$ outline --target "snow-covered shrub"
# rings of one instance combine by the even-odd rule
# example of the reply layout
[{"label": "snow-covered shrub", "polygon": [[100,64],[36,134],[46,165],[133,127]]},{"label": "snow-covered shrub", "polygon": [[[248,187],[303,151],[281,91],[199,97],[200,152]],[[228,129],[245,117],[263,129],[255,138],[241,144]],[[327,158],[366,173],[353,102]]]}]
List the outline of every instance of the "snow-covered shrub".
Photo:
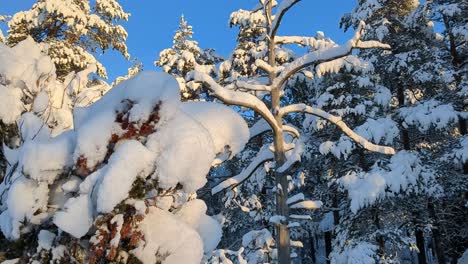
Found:
[{"label": "snow-covered shrub", "polygon": [[[70,126],[57,129],[35,112],[36,101],[46,101],[39,93],[44,90],[52,93],[65,86],[72,95],[77,85],[59,86],[64,84],[55,79],[54,64],[37,50],[36,56],[22,57],[18,51],[24,45],[34,49],[34,41],[28,40],[12,49],[1,46],[0,75],[5,86],[1,88],[7,92],[15,91],[20,95],[26,90],[32,95],[29,101],[19,96],[9,99],[18,109],[14,116],[5,111],[5,122],[13,123],[17,120],[25,120],[20,127],[22,137],[29,136],[20,143],[4,150],[8,165],[5,178],[1,184],[0,227],[4,236],[10,240],[9,245],[16,244],[27,236],[31,240],[20,249],[22,256],[12,251],[7,257],[21,257],[21,261],[30,262],[34,260],[69,261],[100,263],[105,260],[126,263],[131,259],[146,263],[199,263],[204,252],[211,252],[220,240],[221,228],[217,221],[206,215],[206,205],[193,194],[206,183],[206,175],[213,164],[218,164],[241,150],[249,137],[249,131],[243,119],[228,107],[213,103],[180,103],[178,81],[164,73],[145,72],[119,84],[98,101],[87,107],[78,107],[80,102],[67,104]],[[87,83],[87,76],[78,73],[69,83]],[[21,76],[14,69],[26,69]],[[50,127],[57,132],[51,134]]]}]

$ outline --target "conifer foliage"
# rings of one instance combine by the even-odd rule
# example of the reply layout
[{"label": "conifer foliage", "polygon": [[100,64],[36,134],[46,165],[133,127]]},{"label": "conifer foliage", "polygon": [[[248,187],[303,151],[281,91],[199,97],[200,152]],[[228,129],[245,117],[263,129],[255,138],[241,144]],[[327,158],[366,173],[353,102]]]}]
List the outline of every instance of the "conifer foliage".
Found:
[{"label": "conifer foliage", "polygon": [[8,23],[9,28],[7,42],[12,47],[28,37],[32,37],[37,43],[44,43],[43,48],[52,59],[57,68],[58,77],[65,77],[68,73],[84,70],[91,64],[96,64],[100,77],[108,77],[105,68],[96,58],[96,54],[104,52],[109,49],[115,49],[128,59],[129,55],[125,41],[127,37],[127,31],[118,23],[128,20],[130,14],[126,13],[118,2],[114,0],[98,0],[94,1],[84,0],[39,0],[28,10],[16,13]]}]

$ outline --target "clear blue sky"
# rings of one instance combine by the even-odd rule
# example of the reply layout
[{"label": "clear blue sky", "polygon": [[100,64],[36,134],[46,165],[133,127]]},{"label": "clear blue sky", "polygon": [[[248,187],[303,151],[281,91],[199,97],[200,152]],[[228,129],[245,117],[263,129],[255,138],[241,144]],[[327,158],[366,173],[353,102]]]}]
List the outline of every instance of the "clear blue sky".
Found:
[{"label": "clear blue sky", "polygon": [[[194,37],[202,48],[215,48],[218,53],[227,57],[235,46],[236,29],[228,27],[228,20],[230,13],[240,8],[250,9],[258,2],[254,0],[172,0],[168,1],[154,0],[137,1],[133,0],[119,0],[126,11],[132,13],[129,21],[123,24],[129,34],[127,44],[130,54],[143,62],[145,70],[157,70],[153,62],[161,50],[172,46],[172,37],[178,25],[180,15],[184,14],[187,20],[193,27],[195,33]],[[316,31],[322,31],[338,43],[342,43],[350,36],[350,32],[344,33],[339,27],[340,18],[345,13],[351,11],[357,1],[341,0],[329,0],[325,1],[309,0],[303,0],[292,9],[285,18],[279,34],[300,35],[314,36]],[[124,75],[131,64],[115,52],[107,52],[103,55],[98,55],[100,60],[107,69],[110,81],[120,75]],[[13,14],[18,11],[30,8],[35,0],[0,0],[0,14]],[[5,25],[0,26],[5,32]]]}]

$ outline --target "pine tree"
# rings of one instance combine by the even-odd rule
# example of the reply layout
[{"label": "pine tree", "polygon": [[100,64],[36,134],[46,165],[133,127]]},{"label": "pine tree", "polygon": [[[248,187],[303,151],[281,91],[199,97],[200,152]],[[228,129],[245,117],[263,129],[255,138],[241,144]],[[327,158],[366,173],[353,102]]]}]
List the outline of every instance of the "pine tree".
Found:
[{"label": "pine tree", "polygon": [[116,0],[99,0],[95,1],[83,0],[39,0],[28,10],[19,12],[14,15],[8,23],[9,28],[7,39],[8,45],[13,46],[17,44],[28,37],[32,37],[37,43],[44,43],[43,47],[52,59],[57,69],[57,74],[61,79],[71,72],[77,72],[85,69],[92,64],[96,64],[98,74],[107,79],[106,68],[96,59],[95,55],[111,49],[118,50],[127,60],[129,56],[125,42],[128,32],[118,23],[122,20],[128,20],[129,14],[125,12]]},{"label": "pine tree", "polygon": [[180,18],[180,24],[173,38],[173,46],[160,52],[158,59],[153,63],[157,66],[162,67],[163,71],[168,73],[176,77],[181,87],[181,93],[183,98],[187,100],[199,99],[202,94],[206,92],[201,86],[193,82],[185,82],[185,77],[190,71],[195,69],[206,73],[207,74],[214,76],[215,72],[215,65],[223,59],[219,55],[215,54],[213,49],[203,49],[198,46],[198,42],[192,39],[194,33],[191,24],[190,26],[183,15]]},{"label": "pine tree", "polygon": [[[454,99],[450,97],[453,78],[445,47],[439,35],[434,32],[429,3],[420,4],[415,1],[389,1],[360,1],[357,7],[343,19],[345,27],[357,24],[360,19],[366,19],[367,23],[373,26],[367,33],[366,38],[377,38],[391,45],[392,53],[380,54],[373,51],[360,52],[360,56],[372,62],[375,67],[376,83],[389,91],[392,99],[389,105],[382,113],[392,118],[399,135],[393,146],[414,157],[413,173],[406,176],[416,177],[415,185],[404,185],[402,197],[407,197],[403,200],[397,197],[387,196],[360,209],[359,215],[345,214],[340,232],[350,235],[352,230],[359,231],[352,236],[356,239],[367,236],[366,243],[375,244],[379,257],[394,258],[400,251],[400,261],[412,249],[411,242],[413,238],[419,250],[418,263],[427,263],[427,251],[430,234],[438,257],[445,255],[440,247],[439,224],[433,212],[433,200],[438,201],[441,188],[445,189],[444,175],[454,173],[446,171],[441,160],[446,146],[457,137],[452,130],[459,114],[453,107]],[[361,222],[366,219],[373,218],[378,231],[373,236],[359,229],[352,228],[353,223]],[[376,163],[363,178],[362,174],[359,178],[369,179],[375,169],[382,166]],[[431,223],[435,225],[431,234],[427,233],[427,226]],[[346,188],[350,199],[352,196],[352,188]],[[346,238],[339,235],[337,239],[338,244]],[[413,219],[407,222],[400,222],[400,219]],[[405,238],[404,234],[409,231],[411,235]],[[350,254],[348,250],[343,250],[342,254]],[[389,164],[381,168],[392,167],[393,166]],[[401,173],[395,177],[405,176]],[[395,213],[401,217],[395,218]],[[393,207],[397,203],[400,207]],[[411,160],[409,155],[406,160]]]}]

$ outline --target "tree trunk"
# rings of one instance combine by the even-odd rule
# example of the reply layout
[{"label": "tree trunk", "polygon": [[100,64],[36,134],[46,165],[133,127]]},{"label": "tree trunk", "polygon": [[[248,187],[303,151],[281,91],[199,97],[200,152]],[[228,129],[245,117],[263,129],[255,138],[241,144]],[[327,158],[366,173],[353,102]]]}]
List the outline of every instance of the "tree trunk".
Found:
[{"label": "tree trunk", "polygon": [[326,231],[328,232],[324,232],[325,247],[326,261],[327,264],[330,264],[330,260],[329,256],[332,250],[332,236],[331,231]]},{"label": "tree trunk", "polygon": [[310,245],[311,257],[312,263],[316,263],[316,256],[315,239],[315,234],[311,231],[309,231],[309,239]]},{"label": "tree trunk", "polygon": [[[427,264],[426,255],[425,242],[424,237],[424,233],[419,227],[419,213],[415,212],[413,216],[413,220],[415,229],[416,244],[419,250],[418,257],[418,264]],[[409,133],[407,129],[402,126],[401,132],[403,149],[409,150],[411,149]],[[404,107],[405,100],[403,88],[403,85],[400,84],[397,91],[397,95],[400,107]]]},{"label": "tree trunk", "polygon": [[[276,195],[276,214],[283,217],[287,220],[276,225],[276,238],[278,253],[278,264],[287,264],[291,263],[290,256],[290,241],[289,230],[286,223],[289,221],[289,215],[287,202],[288,192],[288,184],[287,177],[285,174],[275,171],[275,181],[277,190]],[[282,117],[279,112],[280,104],[280,91],[281,87],[276,87],[271,92],[271,110],[278,126],[278,131],[274,131],[274,155],[276,168],[281,167],[286,161],[284,146],[284,139],[282,127],[283,122]],[[270,67],[275,68],[275,44],[274,39],[269,39],[269,45],[268,60]],[[269,18],[269,21],[272,21],[272,1],[269,1],[267,7],[266,14]],[[274,72],[269,72],[269,79],[271,85],[276,76]]]},{"label": "tree trunk", "polygon": [[438,220],[435,210],[434,204],[433,201],[429,201],[428,204],[428,209],[430,217],[433,219],[434,223],[434,227],[432,230],[434,246],[435,246],[435,250],[439,264],[445,264],[446,262],[443,247],[442,249],[441,239]]},{"label": "tree trunk", "polygon": [[418,220],[419,216],[418,212],[414,216],[414,222],[415,232],[416,244],[418,248],[419,252],[418,253],[418,264],[427,264],[426,255],[425,241],[424,237],[424,233],[419,226]]},{"label": "tree trunk", "polygon": [[[461,135],[466,135],[467,131],[466,119],[460,116],[459,117],[459,127]],[[466,176],[468,173],[468,161],[465,161],[463,165],[463,172]]]},{"label": "tree trunk", "polygon": [[[333,228],[332,230],[324,232],[325,246],[325,251],[327,264],[331,263],[330,262],[330,258],[329,257],[332,251],[332,241],[334,236],[333,235]],[[339,211],[335,210],[334,212],[333,210],[333,221],[335,227],[339,224]],[[332,207],[334,208],[338,208],[338,198],[337,193],[333,194],[332,203]]]},{"label": "tree trunk", "polygon": [[[384,256],[386,251],[385,246],[385,240],[383,236],[382,235],[378,235],[376,239],[379,246],[379,248],[378,253],[380,257],[382,257]],[[376,226],[379,231],[382,227],[381,226],[379,213],[379,209],[380,208],[376,207],[374,209],[374,216],[373,214],[374,219],[374,223]]]}]

